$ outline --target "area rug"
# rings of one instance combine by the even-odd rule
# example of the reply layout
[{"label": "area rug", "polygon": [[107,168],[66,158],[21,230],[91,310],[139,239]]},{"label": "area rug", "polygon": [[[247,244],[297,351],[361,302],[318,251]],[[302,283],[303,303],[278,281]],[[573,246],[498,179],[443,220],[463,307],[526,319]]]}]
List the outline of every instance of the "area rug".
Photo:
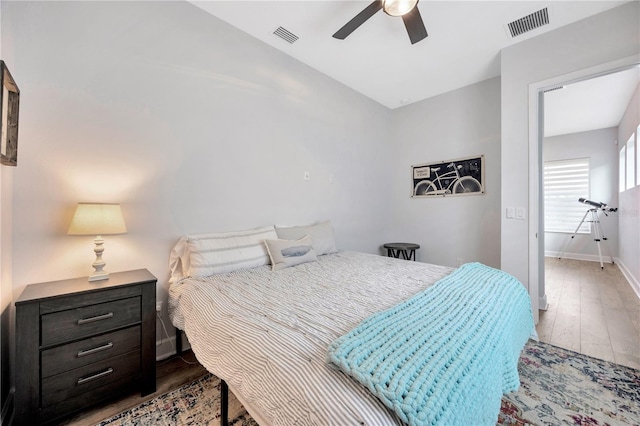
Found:
[{"label": "area rug", "polygon": [[[525,347],[519,361],[519,369],[521,385],[518,391],[503,397],[501,410],[497,425],[582,425],[586,426],[611,425],[640,425],[640,371],[583,355],[547,344],[529,341]],[[220,421],[220,380],[209,374],[200,379],[101,422],[99,426],[168,425],[218,425]],[[230,426],[258,426],[230,392]]]}]

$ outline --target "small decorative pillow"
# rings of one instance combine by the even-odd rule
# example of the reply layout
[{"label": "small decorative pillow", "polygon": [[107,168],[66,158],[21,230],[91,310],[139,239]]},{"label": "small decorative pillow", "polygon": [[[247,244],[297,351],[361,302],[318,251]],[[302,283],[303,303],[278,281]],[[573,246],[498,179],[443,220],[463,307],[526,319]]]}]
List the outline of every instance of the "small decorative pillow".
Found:
[{"label": "small decorative pillow", "polygon": [[317,255],[323,255],[337,252],[335,242],[333,229],[330,221],[329,220],[314,225],[308,226],[280,227],[276,227],[276,232],[279,239],[294,240],[299,239],[306,235],[310,236]]},{"label": "small decorative pillow", "polygon": [[272,265],[272,270],[275,271],[300,264],[317,260],[316,253],[312,245],[312,240],[308,235],[296,241],[280,239],[274,240],[265,240],[266,245]]}]

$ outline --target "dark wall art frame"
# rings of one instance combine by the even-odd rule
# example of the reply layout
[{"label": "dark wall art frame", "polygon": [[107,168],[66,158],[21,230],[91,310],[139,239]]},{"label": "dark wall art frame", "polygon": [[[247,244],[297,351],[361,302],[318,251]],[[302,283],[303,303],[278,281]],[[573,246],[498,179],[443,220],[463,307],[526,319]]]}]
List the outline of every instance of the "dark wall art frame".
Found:
[{"label": "dark wall art frame", "polygon": [[17,166],[18,134],[19,100],[20,96],[20,92],[4,61],[0,60],[0,127],[0,164],[11,166]]},{"label": "dark wall art frame", "polygon": [[411,198],[425,198],[441,196],[468,195],[477,195],[485,193],[484,178],[484,155],[476,156],[432,163],[426,163],[411,166],[412,186]]}]

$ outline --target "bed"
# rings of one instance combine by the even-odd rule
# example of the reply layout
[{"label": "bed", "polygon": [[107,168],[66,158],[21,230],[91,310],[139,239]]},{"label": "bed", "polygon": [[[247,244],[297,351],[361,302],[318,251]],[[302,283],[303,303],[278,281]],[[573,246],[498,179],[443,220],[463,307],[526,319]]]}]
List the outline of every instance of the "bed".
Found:
[{"label": "bed", "polygon": [[[311,227],[298,227],[282,230],[269,227],[235,233],[184,236],[171,253],[172,282],[169,293],[169,312],[174,325],[185,332],[198,361],[209,371],[222,379],[259,425],[384,425],[403,424],[406,420],[360,383],[328,360],[328,347],[376,313],[390,309],[420,293],[453,272],[452,268],[362,253],[336,251],[330,224],[324,223]],[[529,335],[535,333],[530,310],[520,316],[527,318],[527,336],[515,343],[518,354]],[[278,259],[273,252],[296,254]]]}]

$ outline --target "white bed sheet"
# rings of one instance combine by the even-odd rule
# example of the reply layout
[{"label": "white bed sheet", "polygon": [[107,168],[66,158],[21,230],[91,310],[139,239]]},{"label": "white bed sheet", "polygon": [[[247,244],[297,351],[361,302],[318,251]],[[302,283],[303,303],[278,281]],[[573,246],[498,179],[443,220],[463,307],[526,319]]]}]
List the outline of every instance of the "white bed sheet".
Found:
[{"label": "white bed sheet", "polygon": [[226,382],[261,426],[280,425],[375,425],[401,424],[400,419],[357,382],[326,362],[327,347],[336,338],[347,332],[373,313],[389,308],[428,287],[453,270],[446,267],[354,252],[341,252],[319,257],[317,261],[273,272],[267,266],[199,279],[187,279],[171,285],[169,301],[171,318],[175,326],[185,331],[195,355],[203,366]]}]

